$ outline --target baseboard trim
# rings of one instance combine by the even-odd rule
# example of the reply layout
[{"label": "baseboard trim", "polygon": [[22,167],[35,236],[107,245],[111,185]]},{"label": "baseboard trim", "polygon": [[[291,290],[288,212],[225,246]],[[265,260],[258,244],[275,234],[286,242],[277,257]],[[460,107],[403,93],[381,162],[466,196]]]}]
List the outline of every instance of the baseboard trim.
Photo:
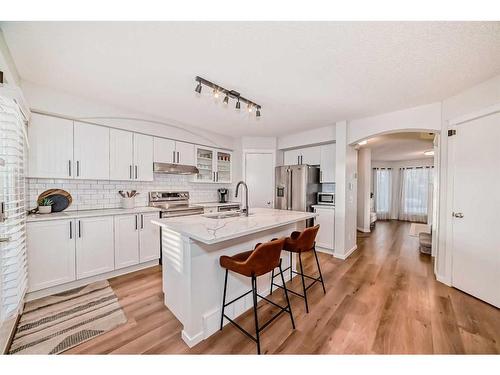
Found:
[{"label": "baseboard trim", "polygon": [[450,287],[452,286],[451,279],[448,277],[443,276],[436,273],[435,276],[436,276],[436,280]]},{"label": "baseboard trim", "polygon": [[364,233],[369,233],[372,231],[369,229],[357,227],[357,231]]},{"label": "baseboard trim", "polygon": [[338,259],[346,260],[353,252],[357,250],[357,245],[354,246],[354,247],[350,249],[347,253],[343,254],[336,253],[334,252],[333,256]]},{"label": "baseboard trim", "polygon": [[334,249],[327,248],[316,245],[316,248],[315,248],[317,252],[326,253],[324,254],[333,255],[334,253]]}]

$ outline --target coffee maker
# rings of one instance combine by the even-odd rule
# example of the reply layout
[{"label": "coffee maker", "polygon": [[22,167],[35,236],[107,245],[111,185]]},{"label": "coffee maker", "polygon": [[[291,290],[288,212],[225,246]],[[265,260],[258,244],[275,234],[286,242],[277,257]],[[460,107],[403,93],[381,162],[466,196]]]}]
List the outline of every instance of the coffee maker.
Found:
[{"label": "coffee maker", "polygon": [[229,193],[227,188],[220,188],[216,191],[218,191],[219,203],[225,203],[227,202],[227,198]]}]

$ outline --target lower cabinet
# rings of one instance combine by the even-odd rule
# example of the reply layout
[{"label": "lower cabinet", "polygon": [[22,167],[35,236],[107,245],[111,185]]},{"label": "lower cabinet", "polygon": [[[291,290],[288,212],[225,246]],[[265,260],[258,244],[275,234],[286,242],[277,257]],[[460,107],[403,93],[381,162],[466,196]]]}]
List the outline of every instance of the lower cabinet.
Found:
[{"label": "lower cabinet", "polygon": [[115,217],[114,226],[115,224],[115,268],[118,269],[145,262],[152,260],[159,259],[160,255],[160,235],[159,226],[151,224],[151,220],[159,217],[157,213],[148,213],[146,214],[122,215]]},{"label": "lower cabinet", "polygon": [[151,220],[160,217],[157,212],[127,215],[89,217],[73,219],[51,220],[27,223],[28,286],[28,292],[33,292],[131,266],[160,258],[160,240],[159,227],[152,224]]},{"label": "lower cabinet", "polygon": [[320,228],[316,238],[316,246],[333,251],[334,250],[335,228],[335,209],[332,207],[321,207],[315,206],[314,209],[318,215],[315,219],[315,224],[319,224]]},{"label": "lower cabinet", "polygon": [[75,257],[75,220],[55,220],[53,221],[36,222],[27,224],[28,287],[28,291],[36,291],[76,280]]},{"label": "lower cabinet", "polygon": [[114,249],[113,226],[113,216],[104,216],[102,217],[83,218],[76,220],[78,234],[76,240],[76,273],[77,279],[81,279],[114,270]]},{"label": "lower cabinet", "polygon": [[140,221],[139,244],[139,262],[141,263],[153,260],[160,259],[160,227],[151,223],[151,220],[158,218],[159,213],[148,213],[146,214],[140,214]]}]

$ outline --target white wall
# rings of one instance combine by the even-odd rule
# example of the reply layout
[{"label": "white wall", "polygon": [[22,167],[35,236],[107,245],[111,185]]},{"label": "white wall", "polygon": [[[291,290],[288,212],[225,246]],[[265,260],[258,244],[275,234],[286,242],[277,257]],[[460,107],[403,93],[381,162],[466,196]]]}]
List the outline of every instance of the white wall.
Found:
[{"label": "white wall", "polygon": [[[236,139],[226,136],[209,132],[172,121],[154,117],[141,113],[132,112],[128,110],[74,95],[69,94],[43,86],[28,82],[22,80],[21,85],[23,91],[31,106],[32,110],[87,120],[95,123],[138,132],[209,146],[231,149],[235,147]],[[159,123],[149,122],[158,121]]]},{"label": "white wall", "polygon": [[336,125],[332,125],[323,127],[292,134],[281,136],[277,138],[277,147],[279,150],[288,149],[317,144],[328,143],[334,142],[336,139]]},{"label": "white wall", "polygon": [[415,167],[434,166],[434,158],[426,158],[424,159],[407,160],[399,161],[378,161],[372,160],[372,168],[396,168],[411,167]]},{"label": "white wall", "polygon": [[335,188],[336,192],[335,223],[335,243],[334,256],[341,259],[346,259],[356,248],[356,226],[357,214],[356,210],[357,194],[357,150],[353,147],[348,145],[347,141],[348,133],[348,126],[346,121],[336,123],[336,184]]},{"label": "white wall", "polygon": [[441,127],[441,104],[440,102],[378,115],[349,121],[349,134],[348,143],[352,144],[361,140],[370,138],[376,135],[399,131],[412,131],[433,130],[440,131]]},{"label": "white wall", "polygon": [[370,196],[372,188],[371,187],[372,171],[371,148],[363,148],[358,151],[358,163],[357,167],[358,175],[357,198],[357,229],[363,232],[370,232]]}]

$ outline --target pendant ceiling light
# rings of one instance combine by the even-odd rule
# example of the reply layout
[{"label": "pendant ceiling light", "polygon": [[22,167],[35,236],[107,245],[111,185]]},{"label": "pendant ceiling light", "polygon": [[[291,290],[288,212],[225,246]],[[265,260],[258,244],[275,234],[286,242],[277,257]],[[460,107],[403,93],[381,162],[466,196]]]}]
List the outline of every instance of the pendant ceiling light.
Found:
[{"label": "pendant ceiling light", "polygon": [[252,114],[254,107],[256,110],[256,117],[261,117],[261,106],[254,102],[244,97],[238,92],[234,90],[229,90],[222,87],[198,76],[194,79],[197,83],[195,90],[196,94],[200,94],[202,89],[202,85],[208,86],[213,90],[213,94],[214,98],[218,98],[220,94],[225,94],[223,102],[226,106],[229,102],[230,98],[236,100],[236,110],[240,110],[241,106],[240,102],[246,103],[248,112]]}]

